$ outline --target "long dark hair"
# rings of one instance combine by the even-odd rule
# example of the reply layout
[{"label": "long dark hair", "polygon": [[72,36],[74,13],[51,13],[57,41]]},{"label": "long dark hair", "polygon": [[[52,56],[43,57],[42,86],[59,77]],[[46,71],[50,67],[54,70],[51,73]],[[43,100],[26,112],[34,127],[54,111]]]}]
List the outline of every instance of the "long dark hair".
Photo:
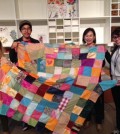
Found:
[{"label": "long dark hair", "polygon": [[94,29],[92,28],[88,28],[84,31],[82,41],[85,45],[86,42],[85,39],[84,39],[87,33],[91,31],[95,37],[94,41],[92,42],[95,43],[96,43],[96,34]]},{"label": "long dark hair", "polygon": [[0,40],[0,59],[4,54],[4,49]]}]

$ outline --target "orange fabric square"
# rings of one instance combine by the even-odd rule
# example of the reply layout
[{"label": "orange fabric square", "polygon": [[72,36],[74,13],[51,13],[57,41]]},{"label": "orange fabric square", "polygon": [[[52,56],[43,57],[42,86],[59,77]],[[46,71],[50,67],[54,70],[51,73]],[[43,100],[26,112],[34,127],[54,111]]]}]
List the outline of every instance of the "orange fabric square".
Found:
[{"label": "orange fabric square", "polygon": [[94,102],[95,104],[97,99],[98,99],[99,95],[99,94],[93,91],[92,91],[91,95],[89,99],[90,100]]},{"label": "orange fabric square", "polygon": [[54,59],[49,59],[51,58],[47,59],[46,60],[46,66],[54,66]]},{"label": "orange fabric square", "polygon": [[74,106],[72,113],[74,113],[78,115],[80,114],[83,109],[82,107]]},{"label": "orange fabric square", "polygon": [[83,125],[83,124],[85,120],[85,118],[78,116],[77,120],[74,122],[78,125]]},{"label": "orange fabric square", "polygon": [[6,73],[12,68],[8,65],[6,64],[5,64],[1,66],[1,69]]},{"label": "orange fabric square", "polygon": [[96,67],[101,68],[102,66],[102,61],[100,60],[95,60],[95,62],[93,66]]},{"label": "orange fabric square", "polygon": [[87,86],[89,84],[90,78],[90,77],[79,75],[76,82],[76,85],[85,86]]},{"label": "orange fabric square", "polygon": [[101,73],[101,68],[92,68],[92,76],[94,76],[99,77]]},{"label": "orange fabric square", "polygon": [[52,101],[52,99],[54,95],[53,94],[45,93],[44,98],[45,99],[49,101]]},{"label": "orange fabric square", "polygon": [[80,97],[81,98],[88,100],[92,92],[93,91],[88,90],[84,90],[84,91]]},{"label": "orange fabric square", "polygon": [[54,118],[50,118],[46,124],[45,127],[52,131],[54,131],[55,128],[58,122],[58,120]]}]

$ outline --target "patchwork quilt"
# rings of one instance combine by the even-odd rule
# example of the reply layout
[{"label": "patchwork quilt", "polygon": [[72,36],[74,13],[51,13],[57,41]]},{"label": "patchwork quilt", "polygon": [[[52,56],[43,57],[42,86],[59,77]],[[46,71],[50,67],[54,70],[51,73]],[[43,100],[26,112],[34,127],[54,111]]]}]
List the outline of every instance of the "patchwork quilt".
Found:
[{"label": "patchwork quilt", "polygon": [[46,128],[50,130],[55,134],[70,134],[79,131],[80,126],[82,126],[84,122],[96,101],[98,97],[102,94],[102,92],[112,87],[116,84],[116,81],[112,80],[103,81],[99,82],[101,74],[103,61],[105,57],[105,50],[104,46],[97,46],[89,48],[86,46],[73,45],[65,44],[33,44],[31,43],[27,44],[22,42],[18,49],[18,66],[11,64],[3,58],[1,59],[0,76],[0,114],[5,115],[19,121],[23,121],[34,127],[40,122],[44,123]]}]

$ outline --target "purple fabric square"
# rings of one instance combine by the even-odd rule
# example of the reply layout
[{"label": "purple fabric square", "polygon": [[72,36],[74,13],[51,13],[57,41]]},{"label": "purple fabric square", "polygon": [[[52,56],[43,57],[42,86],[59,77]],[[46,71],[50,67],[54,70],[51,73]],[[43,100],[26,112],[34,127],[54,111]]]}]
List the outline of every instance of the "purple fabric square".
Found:
[{"label": "purple fabric square", "polygon": [[88,66],[93,67],[93,66],[95,59],[86,59],[81,61],[81,66]]}]

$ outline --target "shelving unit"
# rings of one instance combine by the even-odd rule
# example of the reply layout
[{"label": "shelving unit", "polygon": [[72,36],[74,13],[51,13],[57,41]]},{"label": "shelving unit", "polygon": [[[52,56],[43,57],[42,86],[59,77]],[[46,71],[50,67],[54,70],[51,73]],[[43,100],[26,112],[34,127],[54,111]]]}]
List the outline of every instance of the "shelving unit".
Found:
[{"label": "shelving unit", "polygon": [[[25,20],[29,20],[33,24],[33,28],[32,37],[37,38],[37,39],[42,35],[46,38],[45,42],[48,43],[67,43],[72,42],[76,44],[82,44],[82,35],[84,30],[89,27],[93,27],[95,29],[97,37],[97,43],[100,44],[106,44],[110,42],[111,42],[111,29],[120,25],[120,0],[76,0],[77,4],[73,6],[71,5],[67,5],[66,7],[67,2],[66,1],[68,0],[64,0],[64,3],[62,3],[62,6],[64,6],[59,9],[61,12],[61,8],[64,12],[64,15],[62,11],[59,15],[57,12],[57,8],[53,9],[57,13],[52,13],[52,9],[51,12],[48,4],[48,0],[0,0],[0,17],[1,15],[0,22],[0,29],[2,29],[2,27],[10,27],[14,29],[16,33],[16,38],[20,37],[21,35],[19,31],[19,25],[20,21]],[[10,40],[9,45],[4,45],[4,42],[3,44],[6,48],[11,46],[12,40],[11,42]],[[72,13],[72,9],[74,12],[73,8],[75,11],[73,15]],[[65,13],[70,12],[69,15]],[[69,6],[71,6],[71,9],[69,9]],[[51,5],[51,9],[52,7],[54,5]]]}]

